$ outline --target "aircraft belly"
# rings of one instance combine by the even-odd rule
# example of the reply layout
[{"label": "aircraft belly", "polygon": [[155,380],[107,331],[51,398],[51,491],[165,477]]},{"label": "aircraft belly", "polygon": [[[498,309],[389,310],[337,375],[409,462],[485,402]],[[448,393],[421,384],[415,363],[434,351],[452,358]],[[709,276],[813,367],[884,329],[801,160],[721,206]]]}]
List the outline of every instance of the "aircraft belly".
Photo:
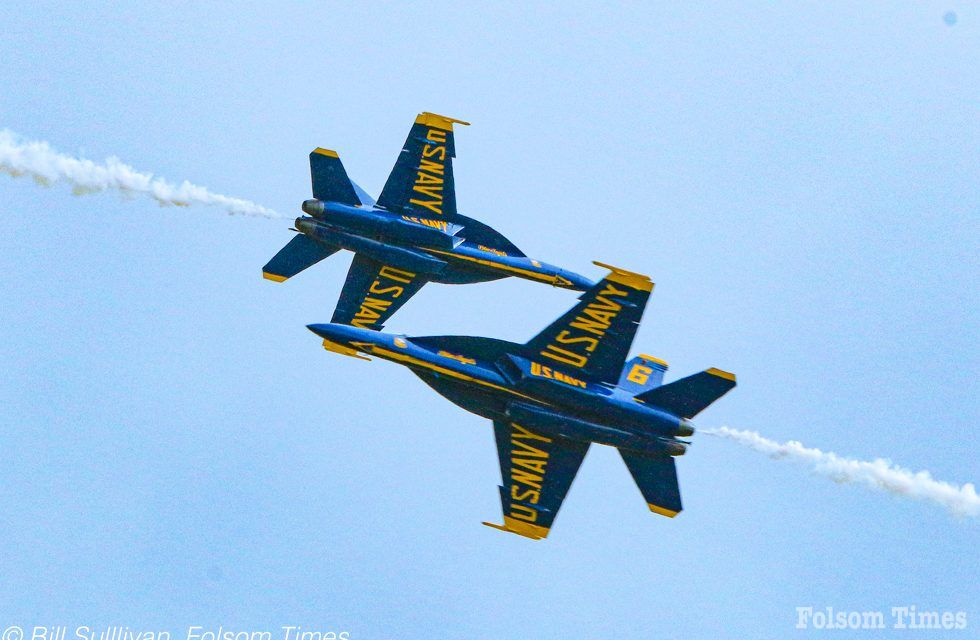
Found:
[{"label": "aircraft belly", "polygon": [[472,386],[446,378],[430,372],[418,370],[413,368],[412,372],[438,393],[456,405],[472,413],[491,420],[498,419],[505,415],[507,407],[507,401],[494,393],[477,389]]},{"label": "aircraft belly", "polygon": [[364,255],[379,262],[417,273],[437,274],[448,266],[445,262],[424,252],[386,243],[366,237],[352,234],[320,224],[309,219],[298,219],[296,223],[298,229],[322,243],[327,243]]},{"label": "aircraft belly", "polygon": [[439,283],[446,284],[469,284],[499,280],[508,277],[508,274],[481,269],[473,268],[461,265],[452,261],[447,261],[447,265],[441,272],[433,275],[432,280]]}]

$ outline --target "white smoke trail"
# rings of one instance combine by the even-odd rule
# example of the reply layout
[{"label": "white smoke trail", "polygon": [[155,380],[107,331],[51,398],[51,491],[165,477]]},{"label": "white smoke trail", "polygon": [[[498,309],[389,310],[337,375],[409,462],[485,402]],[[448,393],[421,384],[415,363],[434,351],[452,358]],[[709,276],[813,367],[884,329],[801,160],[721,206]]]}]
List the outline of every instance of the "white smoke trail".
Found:
[{"label": "white smoke trail", "polygon": [[0,172],[15,177],[29,176],[42,186],[63,182],[70,184],[75,195],[115,190],[127,195],[145,195],[155,200],[162,206],[188,206],[195,204],[219,207],[230,215],[244,215],[271,218],[282,218],[281,214],[250,201],[214,193],[205,188],[185,181],[178,186],[148,173],[139,172],[114,157],[107,158],[102,164],[88,160],[76,158],[56,152],[46,142],[21,140],[15,133],[0,129]]},{"label": "white smoke trail", "polygon": [[700,429],[699,433],[725,438],[766,454],[773,459],[787,459],[811,464],[815,472],[828,477],[836,482],[858,484],[900,496],[933,502],[945,508],[954,515],[975,517],[980,515],[980,500],[973,484],[969,483],[958,486],[933,479],[928,471],[913,472],[895,465],[884,459],[865,461],[841,457],[834,453],[806,447],[797,441],[781,443],[768,439],[753,431],[744,431],[723,427],[719,429]]}]

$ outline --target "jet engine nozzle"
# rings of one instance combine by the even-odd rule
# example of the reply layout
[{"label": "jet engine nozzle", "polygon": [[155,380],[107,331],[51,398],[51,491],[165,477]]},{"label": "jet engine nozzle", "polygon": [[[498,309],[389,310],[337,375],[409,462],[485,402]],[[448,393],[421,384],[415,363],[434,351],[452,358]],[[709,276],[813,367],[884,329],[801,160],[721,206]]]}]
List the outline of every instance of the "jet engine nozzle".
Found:
[{"label": "jet engine nozzle", "polygon": [[308,234],[315,230],[318,225],[314,220],[304,217],[299,217],[294,222],[295,229],[302,233]]},{"label": "jet engine nozzle", "polygon": [[677,436],[684,437],[690,436],[694,434],[695,430],[693,423],[688,420],[684,418],[680,418],[679,424],[675,433]]},{"label": "jet engine nozzle", "polygon": [[317,218],[322,217],[324,212],[324,204],[322,201],[315,199],[304,200],[302,204],[302,211],[311,216]]},{"label": "jet engine nozzle", "polygon": [[670,442],[666,444],[666,451],[671,457],[681,456],[685,454],[687,450],[687,445],[683,443],[674,441],[676,442]]}]

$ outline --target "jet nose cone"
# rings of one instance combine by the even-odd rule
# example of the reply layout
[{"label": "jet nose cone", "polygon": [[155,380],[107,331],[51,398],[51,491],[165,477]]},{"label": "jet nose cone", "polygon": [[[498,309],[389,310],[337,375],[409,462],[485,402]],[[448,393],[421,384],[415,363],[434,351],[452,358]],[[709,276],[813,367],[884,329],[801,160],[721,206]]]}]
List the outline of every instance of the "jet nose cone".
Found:
[{"label": "jet nose cone", "polygon": [[592,281],[576,273],[565,270],[562,270],[559,275],[559,284],[565,288],[567,288],[579,291],[585,291],[590,289],[595,285]]},{"label": "jet nose cone", "polygon": [[377,333],[372,331],[342,324],[329,323],[325,324],[315,324],[307,325],[308,329],[322,338],[335,342],[345,344],[351,341],[359,341],[374,342],[373,337]]},{"label": "jet nose cone", "polygon": [[302,211],[307,214],[314,217],[319,217],[323,215],[324,205],[322,201],[315,199],[311,199],[303,202],[302,207]]},{"label": "jet nose cone", "polygon": [[325,324],[307,325],[308,329],[323,339],[323,346],[326,350],[343,355],[365,360],[371,360],[360,353],[371,353],[375,340],[372,340],[371,332],[351,326],[331,323]]},{"label": "jet nose cone", "polygon": [[332,324],[311,324],[306,326],[310,331],[322,338],[334,341],[341,341],[348,337],[344,335],[343,327]]}]

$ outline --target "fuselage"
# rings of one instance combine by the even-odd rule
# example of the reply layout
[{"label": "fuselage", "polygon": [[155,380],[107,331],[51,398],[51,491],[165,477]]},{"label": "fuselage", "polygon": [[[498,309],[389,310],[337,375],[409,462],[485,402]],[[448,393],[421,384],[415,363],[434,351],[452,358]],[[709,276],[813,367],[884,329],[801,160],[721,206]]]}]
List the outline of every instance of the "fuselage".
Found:
[{"label": "fuselage", "polygon": [[[676,455],[684,454],[687,444],[676,437],[691,435],[694,429],[689,421],[637,401],[622,389],[579,379],[514,353],[518,345],[485,339],[413,338],[337,324],[309,325],[310,330],[323,338],[325,348],[348,355],[365,354],[405,365],[436,390],[459,406],[489,419],[513,421],[546,433],[643,452]],[[467,349],[465,344],[484,339],[491,347]]]},{"label": "fuselage", "polygon": [[586,291],[593,283],[580,275],[522,255],[511,255],[507,248],[496,247],[489,237],[483,241],[476,229],[468,236],[466,225],[439,219],[397,214],[375,206],[356,206],[317,200],[308,200],[303,203],[304,216],[296,219],[296,229],[324,246],[341,248],[365,255],[393,267],[423,274],[431,281],[452,284],[472,283],[514,276],[580,291]]}]

